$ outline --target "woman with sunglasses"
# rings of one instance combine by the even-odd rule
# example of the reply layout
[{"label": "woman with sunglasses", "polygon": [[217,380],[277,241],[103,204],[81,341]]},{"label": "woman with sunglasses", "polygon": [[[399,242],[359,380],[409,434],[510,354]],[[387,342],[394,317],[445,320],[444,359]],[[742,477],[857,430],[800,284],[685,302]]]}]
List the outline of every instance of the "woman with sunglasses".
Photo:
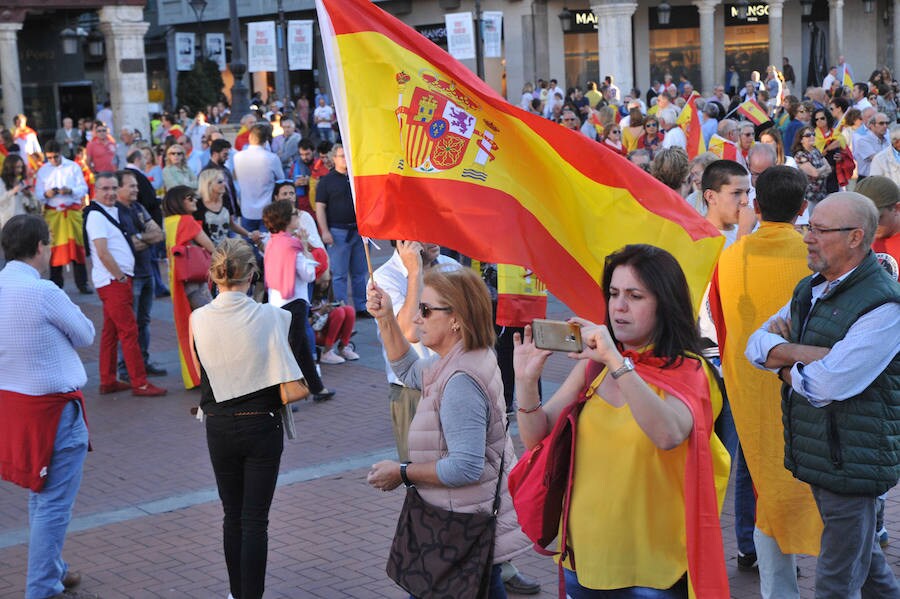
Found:
[{"label": "woman with sunglasses", "polygon": [[655,153],[661,146],[664,136],[659,130],[659,121],[654,117],[649,117],[644,122],[644,133],[638,138],[637,149],[644,149],[651,153],[651,160]]},{"label": "woman with sunglasses", "polygon": [[209,303],[212,298],[207,284],[199,282],[184,282],[177,280],[174,270],[175,263],[172,251],[175,246],[198,245],[211,254],[216,248],[193,215],[200,201],[194,190],[186,186],[176,186],[167,190],[162,205],[167,254],[169,265],[169,287],[171,295],[183,382],[186,389],[194,388],[200,384],[200,374],[190,358],[191,354],[189,339],[189,319],[192,311]]},{"label": "woman with sunglasses", "polygon": [[163,182],[166,189],[170,189],[181,185],[196,189],[198,184],[197,176],[191,170],[187,165],[186,153],[184,147],[177,143],[170,145],[166,151],[166,165],[163,169]]},{"label": "woman with sunglasses", "polygon": [[259,231],[254,231],[253,236],[237,221],[224,204],[224,198],[227,191],[227,183],[224,172],[220,169],[211,168],[201,171],[198,181],[199,193],[202,200],[193,214],[194,218],[200,222],[204,231],[216,247],[226,238],[231,237],[237,234],[249,239],[253,239],[254,244],[259,241]]},{"label": "woman with sunglasses", "polygon": [[307,331],[309,312],[309,286],[327,267],[328,257],[323,249],[310,247],[304,232],[299,223],[299,213],[290,200],[275,200],[263,209],[262,219],[271,236],[266,245],[264,257],[264,276],[268,294],[268,303],[289,312],[292,318],[288,335],[289,344],[315,401],[323,401],[334,397],[334,391],[325,388],[317,371],[310,336]]},{"label": "woman with sunglasses", "polygon": [[[418,313],[414,320],[420,341],[438,356],[420,359],[405,337],[396,319],[389,294],[372,282],[367,290],[367,310],[376,318],[386,353],[393,370],[405,386],[423,391],[409,430],[409,462],[381,461],[373,465],[367,478],[370,485],[384,491],[415,486],[407,495],[407,502],[416,505],[415,492],[426,503],[446,511],[491,513],[499,477],[505,478],[515,459],[511,438],[507,432],[506,408],[501,375],[493,349],[495,338],[490,295],[484,281],[470,269],[447,271],[435,268],[427,270]],[[490,580],[490,599],[506,598],[499,564],[528,549],[530,544],[519,528],[506,483],[502,480]],[[447,531],[435,531],[436,538],[443,532],[447,543],[462,550],[464,540]]]},{"label": "woman with sunglasses", "polygon": [[824,157],[815,146],[816,133],[814,127],[804,126],[797,132],[792,148],[792,153],[798,167],[807,177],[808,183],[805,198],[809,205],[809,213],[812,214],[815,205],[827,195],[826,186],[826,180],[833,170]]},{"label": "woman with sunglasses", "polygon": [[691,296],[684,273],[672,254],[650,245],[629,245],[607,257],[601,281],[607,312],[604,326],[576,317],[569,321],[580,326],[584,350],[568,357],[579,360],[557,392],[542,404],[538,390],[539,377],[551,352],[536,348],[530,326],[525,326],[524,339],[515,334],[515,386],[520,434],[527,449],[543,442],[560,418],[576,417],[574,470],[566,542],[574,558],[563,561],[566,594],[574,599],[601,597],[660,599],[687,599],[691,585],[694,597],[726,599],[729,595],[718,515],[729,475],[729,456],[712,428],[723,401],[712,367],[702,359]]},{"label": "woman with sunglasses", "polygon": [[622,141],[622,131],[619,126],[615,124],[611,124],[604,130],[604,134],[602,138],[602,144],[614,152],[624,157],[628,152]]},{"label": "woman with sunglasses", "polygon": [[[241,240],[227,238],[213,253],[209,276],[221,291],[214,301],[194,312],[190,319],[192,365],[202,378],[200,407],[206,419],[207,445],[223,509],[223,548],[229,583],[229,598],[258,599],[263,596],[267,562],[267,537],[268,517],[276,485],[283,447],[282,405],[279,392],[279,383],[297,380],[301,373],[291,353],[287,339],[290,315],[272,306],[255,302],[247,293],[258,276],[255,258],[249,246]],[[226,347],[235,351],[222,351]]]}]

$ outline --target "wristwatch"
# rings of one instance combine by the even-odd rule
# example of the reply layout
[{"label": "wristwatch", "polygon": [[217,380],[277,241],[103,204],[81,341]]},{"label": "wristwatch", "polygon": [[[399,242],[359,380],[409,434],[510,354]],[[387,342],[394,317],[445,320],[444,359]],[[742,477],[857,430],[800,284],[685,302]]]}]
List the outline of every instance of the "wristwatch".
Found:
[{"label": "wristwatch", "polygon": [[625,374],[636,369],[632,361],[629,357],[625,357],[623,361],[623,365],[614,371],[610,372],[613,379],[618,379]]},{"label": "wristwatch", "polygon": [[412,462],[403,462],[400,467],[400,471],[401,479],[404,485],[408,488],[414,486],[408,477],[407,472],[407,466]]}]

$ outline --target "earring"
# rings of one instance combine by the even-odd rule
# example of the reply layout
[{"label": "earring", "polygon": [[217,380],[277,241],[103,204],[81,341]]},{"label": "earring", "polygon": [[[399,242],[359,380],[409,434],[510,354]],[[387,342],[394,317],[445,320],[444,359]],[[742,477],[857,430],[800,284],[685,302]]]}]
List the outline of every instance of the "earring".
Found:
[{"label": "earring", "polygon": [[454,323],[451,328],[451,329],[453,332],[457,332],[460,330],[460,326],[458,324]]}]

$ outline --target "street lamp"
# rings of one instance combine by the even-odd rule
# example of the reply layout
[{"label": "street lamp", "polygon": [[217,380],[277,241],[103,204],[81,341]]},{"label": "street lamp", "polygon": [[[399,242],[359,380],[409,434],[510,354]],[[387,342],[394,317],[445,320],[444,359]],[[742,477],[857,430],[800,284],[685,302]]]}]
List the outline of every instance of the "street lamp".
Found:
[{"label": "street lamp", "polygon": [[658,20],[660,25],[667,25],[670,23],[671,11],[672,9],[670,4],[666,0],[662,0],[657,8],[657,12]]},{"label": "street lamp", "polygon": [[[283,0],[277,0],[277,19],[276,23],[277,31],[277,44],[279,56],[277,62],[280,66],[275,78],[276,88],[276,96],[280,99],[287,99],[290,93],[289,70],[287,47],[288,43],[287,36],[287,24],[284,11]],[[284,109],[287,110],[288,104],[286,103]]]},{"label": "street lamp", "polygon": [[799,0],[802,8],[802,16],[811,16],[813,9],[814,0]]},{"label": "street lamp", "polygon": [[565,6],[562,11],[558,16],[564,33],[569,31],[571,29],[572,21],[572,12]]},{"label": "street lamp", "polygon": [[230,68],[234,81],[231,91],[231,110],[234,117],[238,120],[249,112],[249,90],[243,81],[243,77],[247,71],[247,66],[243,59],[241,29],[237,7],[237,0],[229,0],[229,15],[230,33],[232,48]]},{"label": "street lamp", "polygon": [[201,39],[203,14],[208,4],[207,0],[188,0],[188,4],[194,13],[197,23],[197,44],[200,48],[200,56],[204,58],[206,54],[205,52],[203,40]]},{"label": "street lamp", "polygon": [[749,2],[748,0],[738,0],[737,3],[738,19],[742,20],[746,20],[748,12]]},{"label": "street lamp", "polygon": [[188,4],[193,11],[198,24],[202,23],[203,14],[208,4],[207,0],[188,0]]},{"label": "street lamp", "polygon": [[77,55],[79,42],[81,38],[78,32],[70,27],[68,27],[60,32],[60,38],[62,42],[63,55]]}]

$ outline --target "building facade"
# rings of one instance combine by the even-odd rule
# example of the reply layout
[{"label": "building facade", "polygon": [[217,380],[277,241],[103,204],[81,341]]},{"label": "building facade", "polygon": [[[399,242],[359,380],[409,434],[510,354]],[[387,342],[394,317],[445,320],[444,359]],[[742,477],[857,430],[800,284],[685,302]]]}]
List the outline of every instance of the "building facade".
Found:
[{"label": "building facade", "polygon": [[66,115],[75,118],[95,115],[97,102],[109,98],[118,128],[128,126],[147,132],[149,127],[144,41],[149,24],[144,17],[144,0],[0,0],[0,93],[2,97],[0,120],[9,127],[14,115],[23,112],[29,117],[29,124],[43,133],[54,130]]},{"label": "building facade", "polygon": [[[781,68],[783,56],[789,59],[797,76],[794,91],[802,94],[807,84],[819,84],[828,67],[844,56],[856,80],[866,80],[873,69],[885,65],[897,71],[900,59],[900,0],[756,0],[745,5],[746,17],[739,2],[716,0],[670,0],[669,19],[661,18],[659,0],[479,0],[481,10],[503,12],[502,57],[484,59],[485,80],[503,96],[517,101],[524,83],[555,77],[564,88],[612,75],[621,90],[637,87],[644,93],[652,81],[670,72],[676,79],[683,73],[700,91],[709,92],[716,83],[725,83],[727,68],[734,65],[742,81],[771,64]],[[446,49],[445,13],[476,12],[476,0],[385,0],[377,4]],[[158,0],[160,25],[170,27],[170,31],[220,31],[227,35],[228,3],[210,3],[202,23],[198,23],[186,0]],[[285,19],[315,19],[314,0],[248,0],[238,3],[244,37],[247,21],[274,20],[281,6]],[[321,43],[317,36],[313,69],[308,72],[290,72],[290,94],[316,86],[327,89],[326,70],[322,62]],[[276,84],[275,73],[249,74],[251,90],[266,92]],[[463,62],[474,71],[474,59]],[[226,88],[231,87],[227,71]]]}]

